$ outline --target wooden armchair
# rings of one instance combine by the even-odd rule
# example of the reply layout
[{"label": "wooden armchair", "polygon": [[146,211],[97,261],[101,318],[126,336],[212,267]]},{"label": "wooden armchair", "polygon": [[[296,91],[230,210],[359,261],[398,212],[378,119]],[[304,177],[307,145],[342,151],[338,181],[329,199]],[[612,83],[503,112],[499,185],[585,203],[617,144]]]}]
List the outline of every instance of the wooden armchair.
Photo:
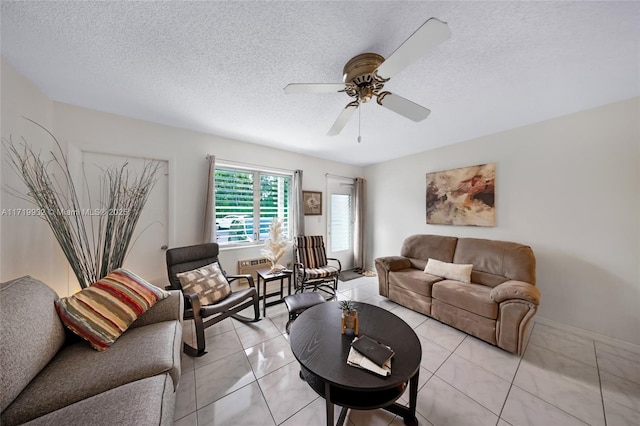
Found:
[{"label": "wooden armchair", "polygon": [[[197,349],[184,342],[183,351],[190,356],[201,356],[206,353],[205,348],[206,344],[204,330],[226,318],[231,317],[244,322],[254,322],[260,320],[259,307],[259,300],[252,275],[228,275],[223,272],[229,285],[233,281],[243,278],[248,280],[250,288],[232,292],[225,298],[213,304],[201,305],[199,298],[195,293],[185,293],[177,274],[193,270],[214,263],[218,263],[219,247],[217,242],[169,249],[166,253],[166,260],[170,285],[167,289],[182,290],[185,298],[184,311],[184,319],[193,319],[196,333]],[[237,313],[250,306],[254,306],[254,318],[247,318]]]}]

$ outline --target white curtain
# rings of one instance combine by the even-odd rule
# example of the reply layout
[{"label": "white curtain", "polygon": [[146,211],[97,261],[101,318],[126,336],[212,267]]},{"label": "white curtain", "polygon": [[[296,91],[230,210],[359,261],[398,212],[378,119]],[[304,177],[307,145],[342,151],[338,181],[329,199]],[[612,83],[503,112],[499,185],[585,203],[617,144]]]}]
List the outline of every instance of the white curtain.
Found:
[{"label": "white curtain", "polygon": [[205,200],[205,204],[204,221],[202,241],[203,243],[216,242],[216,233],[215,214],[216,210],[215,201],[215,155],[207,155],[208,167],[208,171],[207,186]]},{"label": "white curtain", "polygon": [[354,184],[354,242],[353,246],[354,254],[354,270],[364,271],[365,266],[364,237],[365,200],[365,188],[366,180],[362,178],[356,178]]},{"label": "white curtain", "polygon": [[303,172],[302,170],[295,170],[292,183],[291,206],[291,218],[290,222],[291,232],[291,238],[305,234],[303,203],[303,194],[302,190]]}]

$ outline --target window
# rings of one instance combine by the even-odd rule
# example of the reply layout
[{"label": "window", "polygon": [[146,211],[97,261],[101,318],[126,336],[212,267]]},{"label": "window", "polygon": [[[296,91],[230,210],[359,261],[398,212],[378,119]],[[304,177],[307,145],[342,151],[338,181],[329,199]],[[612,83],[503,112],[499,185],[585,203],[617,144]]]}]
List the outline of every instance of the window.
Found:
[{"label": "window", "polygon": [[331,193],[331,252],[336,252],[350,250],[352,246],[352,226],[351,195],[347,194],[335,194]]},{"label": "window", "polygon": [[289,236],[289,207],[291,180],[291,175],[279,174],[257,170],[238,169],[229,167],[216,167],[215,176],[216,228],[216,240],[221,246],[257,242],[268,239],[269,227],[274,217],[284,219],[285,236]]}]

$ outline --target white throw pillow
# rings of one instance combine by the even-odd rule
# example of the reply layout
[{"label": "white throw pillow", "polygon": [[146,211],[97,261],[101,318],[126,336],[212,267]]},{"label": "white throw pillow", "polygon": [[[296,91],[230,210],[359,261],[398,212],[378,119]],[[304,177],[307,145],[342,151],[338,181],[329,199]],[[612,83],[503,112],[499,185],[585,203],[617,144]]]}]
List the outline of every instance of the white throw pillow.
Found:
[{"label": "white throw pillow", "polygon": [[424,272],[433,275],[462,282],[469,283],[473,266],[472,264],[457,264],[444,262],[429,258],[426,266]]}]

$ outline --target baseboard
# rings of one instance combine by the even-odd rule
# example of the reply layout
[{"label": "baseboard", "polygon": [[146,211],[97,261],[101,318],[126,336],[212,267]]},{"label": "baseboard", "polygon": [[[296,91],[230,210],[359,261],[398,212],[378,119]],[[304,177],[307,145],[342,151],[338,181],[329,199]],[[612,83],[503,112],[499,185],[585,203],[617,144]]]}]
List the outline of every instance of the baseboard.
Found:
[{"label": "baseboard", "polygon": [[536,323],[559,329],[565,331],[590,339],[626,350],[640,355],[640,345],[638,345],[607,336],[577,327],[572,326],[536,315],[533,320]]}]

